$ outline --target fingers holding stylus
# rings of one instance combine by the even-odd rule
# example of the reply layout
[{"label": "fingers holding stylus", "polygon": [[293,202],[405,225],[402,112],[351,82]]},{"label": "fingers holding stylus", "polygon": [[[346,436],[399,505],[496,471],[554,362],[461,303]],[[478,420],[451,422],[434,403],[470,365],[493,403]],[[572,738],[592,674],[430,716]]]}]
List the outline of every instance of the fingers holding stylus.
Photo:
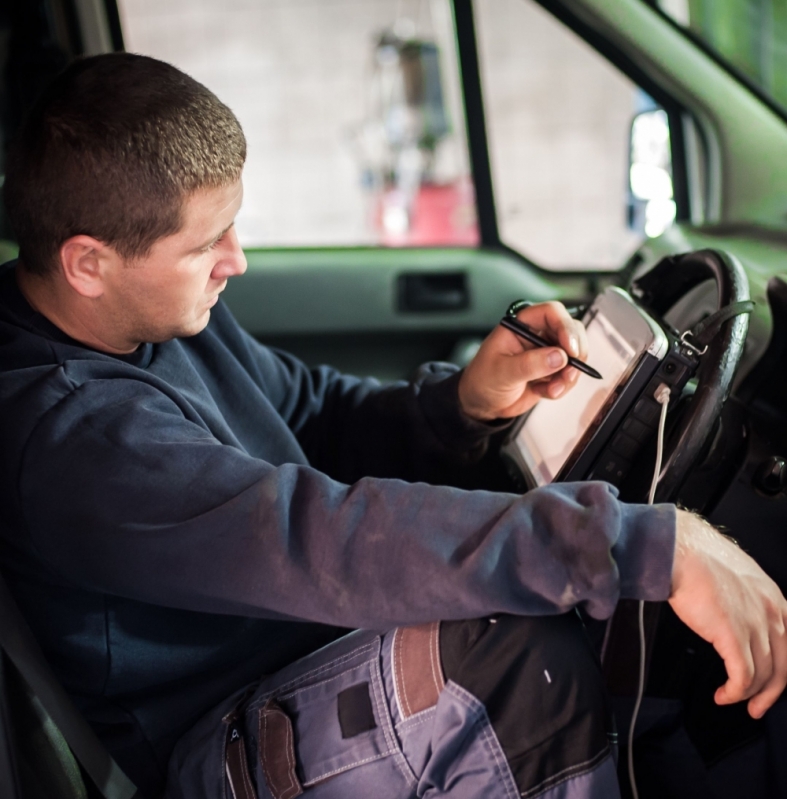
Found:
[{"label": "fingers holding stylus", "polygon": [[467,415],[480,420],[511,418],[525,413],[543,397],[555,398],[563,394],[574,385],[578,377],[576,369],[568,365],[568,357],[587,357],[587,337],[583,326],[571,317],[560,303],[550,302],[522,308],[515,317],[553,345],[547,346],[532,344],[501,325],[496,326],[482,344],[472,362],[465,367],[459,383],[460,406]]},{"label": "fingers holding stylus", "polygon": [[517,319],[526,324],[538,334],[559,346],[570,356],[586,361],[588,353],[588,345],[587,336],[584,325],[578,320],[571,317],[562,303],[551,301],[527,307],[517,313]]},{"label": "fingers holding stylus", "polygon": [[[549,302],[527,307],[517,313],[517,319],[547,341],[554,342],[569,356],[585,362],[588,354],[587,334],[583,324],[570,316],[564,306],[557,302]],[[579,378],[579,371],[573,366],[567,365],[558,372],[531,384],[532,393],[541,398],[557,398],[573,386]],[[519,339],[518,346],[526,351],[533,349],[533,345]]]}]

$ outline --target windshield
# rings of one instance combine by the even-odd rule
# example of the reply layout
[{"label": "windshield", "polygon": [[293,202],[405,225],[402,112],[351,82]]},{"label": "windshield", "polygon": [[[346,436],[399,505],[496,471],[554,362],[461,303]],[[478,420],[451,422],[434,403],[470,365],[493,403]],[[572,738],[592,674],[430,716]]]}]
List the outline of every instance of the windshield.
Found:
[{"label": "windshield", "polygon": [[770,100],[787,110],[787,4],[782,0],[649,0],[654,5],[681,26],[699,39],[724,61],[748,79]]}]

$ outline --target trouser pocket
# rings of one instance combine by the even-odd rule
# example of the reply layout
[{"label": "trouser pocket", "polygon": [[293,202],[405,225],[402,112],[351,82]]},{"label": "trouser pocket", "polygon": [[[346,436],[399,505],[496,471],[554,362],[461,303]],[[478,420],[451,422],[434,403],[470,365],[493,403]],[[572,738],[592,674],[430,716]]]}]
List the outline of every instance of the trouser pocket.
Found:
[{"label": "trouser pocket", "polygon": [[180,739],[169,761],[167,786],[164,799],[252,799],[257,793],[252,781],[244,738],[244,710],[251,693],[250,687],[240,690],[210,711],[187,733]]},{"label": "trouser pocket", "polygon": [[371,795],[382,798],[407,796],[414,779],[404,761],[394,730],[380,668],[381,638],[365,632],[342,640],[339,646],[332,645],[299,663],[302,673],[280,675],[262,684],[246,712],[246,727],[258,756],[257,779],[259,794],[277,799],[293,799],[302,787],[309,796],[330,795],[330,781],[340,775],[357,769],[351,780],[359,788],[367,784]]}]

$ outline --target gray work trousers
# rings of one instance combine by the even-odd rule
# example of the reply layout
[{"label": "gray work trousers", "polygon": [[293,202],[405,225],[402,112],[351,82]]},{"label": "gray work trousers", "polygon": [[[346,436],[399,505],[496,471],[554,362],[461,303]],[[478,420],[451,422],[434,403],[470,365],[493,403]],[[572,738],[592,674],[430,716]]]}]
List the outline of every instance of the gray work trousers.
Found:
[{"label": "gray work trousers", "polygon": [[406,799],[410,797],[588,799],[616,799],[619,791],[609,740],[600,672],[577,615],[526,619],[508,616],[464,622],[438,622],[381,633],[356,631],[236,694],[211,712],[179,742],[170,763],[167,799],[293,799],[303,793],[305,799]]}]

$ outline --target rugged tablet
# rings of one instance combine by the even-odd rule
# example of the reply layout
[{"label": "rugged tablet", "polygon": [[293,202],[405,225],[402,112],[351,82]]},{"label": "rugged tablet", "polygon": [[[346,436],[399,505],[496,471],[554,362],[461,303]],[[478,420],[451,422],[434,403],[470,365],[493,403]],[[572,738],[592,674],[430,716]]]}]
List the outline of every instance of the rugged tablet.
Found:
[{"label": "rugged tablet", "polygon": [[697,366],[697,353],[666,331],[622,290],[612,286],[597,297],[582,319],[588,333],[588,363],[602,373],[602,381],[581,374],[572,391],[557,400],[542,400],[516,424],[501,452],[523,488],[531,488],[558,481],[602,479],[618,486],[627,475],[640,449],[656,429],[661,409],[653,396],[661,383],[669,386],[673,404]]}]

